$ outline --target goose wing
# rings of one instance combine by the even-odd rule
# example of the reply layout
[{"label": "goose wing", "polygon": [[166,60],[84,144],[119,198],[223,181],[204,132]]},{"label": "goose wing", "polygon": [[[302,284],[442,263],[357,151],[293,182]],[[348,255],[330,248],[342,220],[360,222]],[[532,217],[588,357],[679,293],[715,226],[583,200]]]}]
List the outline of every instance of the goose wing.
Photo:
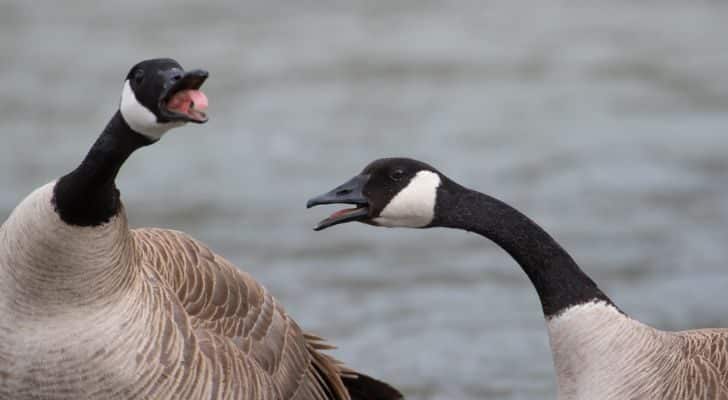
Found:
[{"label": "goose wing", "polygon": [[702,362],[695,364],[705,364],[709,366],[708,369],[712,371],[715,376],[715,380],[721,384],[725,394],[724,396],[728,398],[728,330],[719,328],[715,329],[706,329],[683,332],[683,335],[686,339],[689,353],[702,359]]},{"label": "goose wing", "polygon": [[695,355],[688,358],[683,361],[683,368],[679,368],[676,372],[680,375],[671,381],[671,384],[664,388],[661,399],[693,399],[716,400],[728,400],[728,388],[718,367],[710,360],[701,355]]},{"label": "goose wing", "polygon": [[[341,363],[320,351],[333,348],[319,337],[303,332],[283,308],[257,281],[208,249],[205,245],[182,232],[160,229],[140,229],[131,231],[144,264],[152,266],[160,277],[177,295],[188,315],[202,352],[216,363],[222,363],[225,370],[240,375],[239,380],[261,386],[260,392],[273,391],[279,399],[351,399],[343,381],[357,380],[357,374],[344,368]],[[362,376],[362,382],[370,378]]]},{"label": "goose wing", "polygon": [[673,372],[680,375],[671,380],[674,384],[669,387],[668,391],[663,398],[685,399],[689,398],[694,399],[728,400],[728,331],[721,329],[705,329],[703,330],[684,331],[677,334],[683,339],[683,368],[676,368]]}]

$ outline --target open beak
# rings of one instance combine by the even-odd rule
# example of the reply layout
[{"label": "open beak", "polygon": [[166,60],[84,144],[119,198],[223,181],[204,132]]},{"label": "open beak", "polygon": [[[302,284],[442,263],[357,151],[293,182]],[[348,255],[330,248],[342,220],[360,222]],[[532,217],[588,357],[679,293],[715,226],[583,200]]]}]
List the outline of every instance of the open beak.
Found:
[{"label": "open beak", "polygon": [[363,189],[369,179],[369,175],[358,175],[350,180],[327,193],[310,199],[307,203],[307,208],[325,204],[352,204],[356,207],[341,210],[334,213],[327,218],[318,223],[314,230],[319,231],[338,224],[354,221],[364,221],[368,219],[369,215],[369,202],[363,193]]},{"label": "open beak", "polygon": [[178,75],[169,78],[169,83],[167,89],[163,91],[159,101],[159,106],[160,114],[168,121],[177,121],[186,122],[203,123],[208,120],[206,112],[208,101],[206,95],[199,89],[210,74],[204,70],[198,69],[185,72],[181,79]]}]

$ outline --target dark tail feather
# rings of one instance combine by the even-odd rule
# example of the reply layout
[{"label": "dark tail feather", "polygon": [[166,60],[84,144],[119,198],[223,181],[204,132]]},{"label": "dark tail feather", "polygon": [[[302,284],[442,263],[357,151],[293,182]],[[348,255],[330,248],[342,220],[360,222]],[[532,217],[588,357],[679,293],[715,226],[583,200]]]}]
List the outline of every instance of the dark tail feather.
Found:
[{"label": "dark tail feather", "polygon": [[343,382],[349,392],[352,400],[399,400],[404,399],[403,395],[398,391],[388,384],[362,374],[358,373],[355,377],[342,377]]}]

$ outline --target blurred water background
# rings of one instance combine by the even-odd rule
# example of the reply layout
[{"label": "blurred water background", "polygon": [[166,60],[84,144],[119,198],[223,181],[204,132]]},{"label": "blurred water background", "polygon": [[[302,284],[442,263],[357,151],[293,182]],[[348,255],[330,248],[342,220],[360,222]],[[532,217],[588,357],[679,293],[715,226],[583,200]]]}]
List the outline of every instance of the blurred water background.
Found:
[{"label": "blurred water background", "polygon": [[387,230],[351,224],[315,234],[310,228],[331,210],[304,210],[305,200],[349,178],[375,157],[405,155],[429,161],[463,184],[500,197],[530,215],[554,235],[627,313],[662,329],[728,326],[728,49],[728,3],[704,1],[512,2],[409,0],[332,2],[234,1],[207,2],[127,1],[120,5],[92,0],[64,2],[0,2],[0,220],[32,189],[75,167],[116,108],[123,77],[132,64],[146,57],[171,56],[188,68],[203,67],[212,73],[205,87],[211,103],[209,124],[172,131],[160,144],[136,153],[122,171],[119,183],[132,226],[164,226],[189,232],[261,280],[303,325],[340,345],[336,355],[354,367],[394,383],[412,399],[555,399],[555,382],[544,324],[535,292],[517,265],[495,246],[478,237],[454,231]]}]

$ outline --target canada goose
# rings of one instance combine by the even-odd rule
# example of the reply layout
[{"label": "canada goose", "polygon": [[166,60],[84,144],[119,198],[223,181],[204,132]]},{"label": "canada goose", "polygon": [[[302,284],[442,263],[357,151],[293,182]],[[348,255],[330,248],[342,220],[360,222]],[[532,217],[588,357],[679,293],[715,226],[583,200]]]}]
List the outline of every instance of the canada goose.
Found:
[{"label": "canada goose", "polygon": [[137,63],[126,76],[119,108],[80,165],[69,174],[34,191],[18,205],[0,229],[0,399],[236,399],[354,399],[387,400],[401,398],[398,392],[385,384],[346,368],[321,350],[332,348],[322,338],[303,332],[265,288],[200,242],[181,232],[159,229],[129,229],[114,177],[131,152],[158,141],[170,128],[206,121],[207,98],[199,89],[209,74],[203,70],[185,71],[174,59],[154,59]]},{"label": "canada goose", "polygon": [[619,310],[554,239],[535,223],[515,209],[497,199],[459,185],[428,164],[400,157],[373,161],[357,176],[335,189],[308,202],[308,207],[323,204],[352,204],[356,207],[338,211],[319,223],[316,230],[347,222],[358,221],[378,226],[420,228],[441,227],[454,228],[477,233],[495,242],[518,262],[536,289],[545,315],[557,377],[559,399],[728,399],[728,329],[710,329],[676,332],[659,331],[631,318]]}]

